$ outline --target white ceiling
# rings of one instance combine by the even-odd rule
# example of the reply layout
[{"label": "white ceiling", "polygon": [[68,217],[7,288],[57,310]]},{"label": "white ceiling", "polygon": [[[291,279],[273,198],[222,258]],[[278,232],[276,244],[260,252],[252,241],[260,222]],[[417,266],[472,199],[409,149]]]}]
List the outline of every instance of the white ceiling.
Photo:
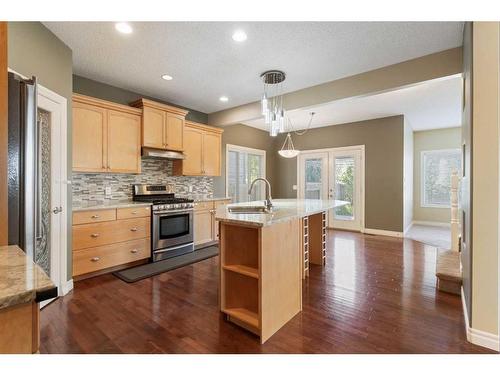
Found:
[{"label": "white ceiling", "polygon": [[[73,50],[74,73],[86,77],[208,113],[255,101],[261,97],[262,85],[259,76],[265,70],[280,69],[286,72],[285,91],[289,92],[461,45],[463,23],[459,22],[232,22],[132,22],[134,33],[127,35],[116,32],[113,22],[45,22],[44,24]],[[243,29],[248,35],[247,41],[240,43],[233,42],[231,35],[235,29]],[[174,77],[173,81],[165,81],[160,78],[164,73]],[[217,99],[224,94],[230,98],[226,104]]]},{"label": "white ceiling", "polygon": [[[409,87],[379,94],[340,100],[311,108],[305,108],[287,112],[287,116],[291,119],[292,126],[296,130],[305,128],[310,120],[310,112],[314,110],[315,113],[311,127],[320,127],[404,114],[415,132],[416,131],[461,126],[462,79],[459,75],[452,77],[430,81]],[[267,128],[262,118],[254,121],[245,122],[246,125],[266,130]]]}]

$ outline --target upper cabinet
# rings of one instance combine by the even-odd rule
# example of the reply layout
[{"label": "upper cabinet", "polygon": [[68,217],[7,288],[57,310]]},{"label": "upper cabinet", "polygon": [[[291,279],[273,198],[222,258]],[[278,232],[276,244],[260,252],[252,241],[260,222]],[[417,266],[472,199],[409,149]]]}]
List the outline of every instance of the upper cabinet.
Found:
[{"label": "upper cabinet", "polygon": [[73,171],[81,172],[139,173],[141,169],[141,110],[127,106],[117,104],[78,94],[73,94]]},{"label": "upper cabinet", "polygon": [[145,99],[141,99],[130,104],[143,110],[142,127],[142,146],[167,150],[180,151],[184,151],[184,133],[185,117],[188,111],[160,103]]},{"label": "upper cabinet", "polygon": [[202,124],[187,121],[185,124],[184,133],[185,144],[184,149],[185,160],[175,160],[173,169],[174,175],[197,176],[221,176],[221,141],[223,129],[213,127]]}]

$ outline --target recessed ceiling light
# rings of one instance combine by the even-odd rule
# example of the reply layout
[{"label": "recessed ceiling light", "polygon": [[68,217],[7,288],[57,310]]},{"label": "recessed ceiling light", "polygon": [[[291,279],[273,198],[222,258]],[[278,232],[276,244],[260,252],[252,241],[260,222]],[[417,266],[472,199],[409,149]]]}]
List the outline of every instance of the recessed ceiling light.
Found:
[{"label": "recessed ceiling light", "polygon": [[165,74],[160,77],[163,79],[169,81],[173,79],[173,77],[169,75]]},{"label": "recessed ceiling light", "polygon": [[233,33],[232,38],[233,40],[237,42],[242,42],[246,40],[247,39],[247,35],[244,31],[240,30],[237,30]]},{"label": "recessed ceiling light", "polygon": [[226,96],[222,96],[218,99],[223,102],[226,102],[230,99]]},{"label": "recessed ceiling light", "polygon": [[115,24],[115,29],[120,32],[125,34],[129,34],[132,33],[133,30],[131,26],[127,23],[123,22],[120,22]]}]

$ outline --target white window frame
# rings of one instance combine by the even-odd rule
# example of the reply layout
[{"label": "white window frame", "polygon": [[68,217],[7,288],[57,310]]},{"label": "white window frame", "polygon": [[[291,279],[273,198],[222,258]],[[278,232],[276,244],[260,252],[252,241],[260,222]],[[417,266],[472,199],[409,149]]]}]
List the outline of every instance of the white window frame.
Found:
[{"label": "white window frame", "polygon": [[451,148],[447,149],[425,150],[421,151],[420,162],[420,207],[425,208],[437,208],[450,209],[452,204],[445,205],[424,203],[426,202],[425,195],[425,187],[426,183],[425,172],[425,159],[426,155],[446,152],[457,151],[461,156],[461,152],[460,148]]},{"label": "white window frame", "polygon": [[[229,170],[228,172],[229,164],[228,162],[229,158],[229,152],[231,151],[251,153],[257,155],[262,156],[263,158],[262,172],[263,178],[267,178],[266,175],[266,150],[252,148],[231,144],[226,144],[225,171],[225,193],[226,197],[229,197],[228,180]],[[264,199],[264,197],[261,198]]]}]

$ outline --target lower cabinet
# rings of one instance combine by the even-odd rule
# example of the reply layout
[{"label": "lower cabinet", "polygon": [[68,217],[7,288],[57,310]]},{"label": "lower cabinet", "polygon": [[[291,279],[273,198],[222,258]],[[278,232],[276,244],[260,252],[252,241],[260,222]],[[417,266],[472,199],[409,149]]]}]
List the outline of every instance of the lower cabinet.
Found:
[{"label": "lower cabinet", "polygon": [[73,276],[80,276],[150,258],[151,254],[150,225],[150,207],[139,207],[141,208],[106,209],[102,210],[74,212],[73,217],[74,224],[73,229]]},{"label": "lower cabinet", "polygon": [[215,219],[215,213],[217,208],[222,205],[229,203],[231,201],[226,199],[227,200],[222,200],[202,202],[195,203],[194,214],[194,245],[200,247],[217,242],[219,237],[219,227],[218,223]]}]

